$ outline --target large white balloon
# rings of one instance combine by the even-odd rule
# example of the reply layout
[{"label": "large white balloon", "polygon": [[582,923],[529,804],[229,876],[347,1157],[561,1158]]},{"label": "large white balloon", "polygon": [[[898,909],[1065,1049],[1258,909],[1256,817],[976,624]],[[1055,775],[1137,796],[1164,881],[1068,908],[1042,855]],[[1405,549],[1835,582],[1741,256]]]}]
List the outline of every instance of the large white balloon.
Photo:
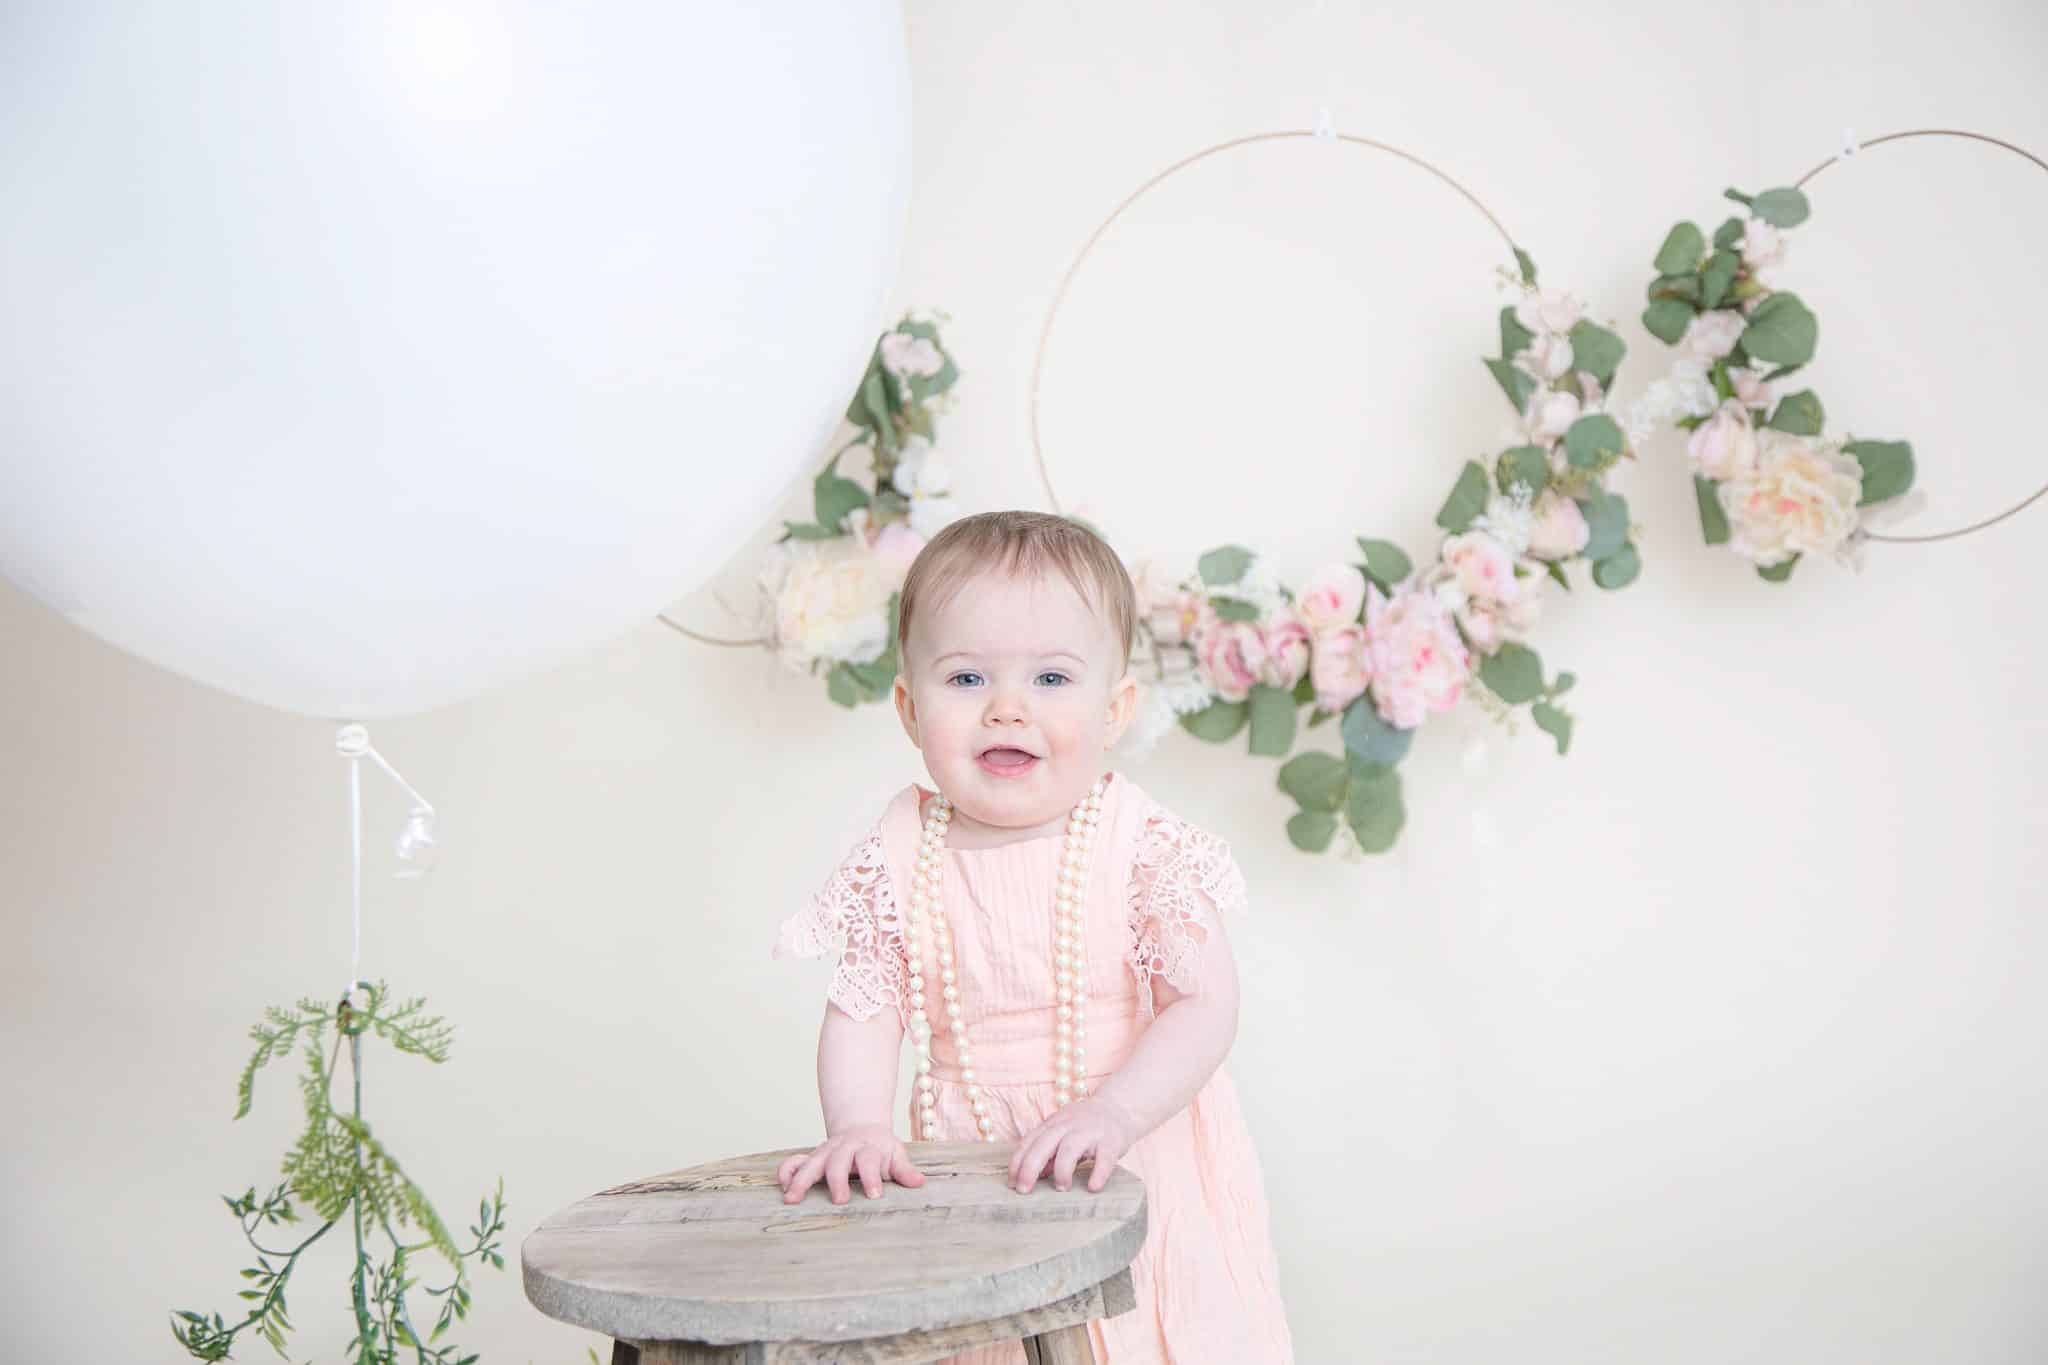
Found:
[{"label": "large white balloon", "polygon": [[735,548],[821,448],[866,363],[897,261],[908,200],[909,92],[903,21],[896,0],[653,3],[104,3],[8,0],[0,40],[0,571],[88,630],[165,667],[287,711],[350,719],[411,712],[461,698],[650,619]]}]

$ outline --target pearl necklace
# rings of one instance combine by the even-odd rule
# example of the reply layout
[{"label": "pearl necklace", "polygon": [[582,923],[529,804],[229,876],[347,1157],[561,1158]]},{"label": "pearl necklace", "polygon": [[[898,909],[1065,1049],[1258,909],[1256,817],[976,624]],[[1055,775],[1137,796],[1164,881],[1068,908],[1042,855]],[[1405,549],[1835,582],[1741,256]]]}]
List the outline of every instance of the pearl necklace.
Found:
[{"label": "pearl necklace", "polygon": [[[931,1048],[932,1027],[927,1017],[922,943],[928,917],[936,949],[944,1003],[980,1141],[998,1141],[972,1065],[972,1055],[960,1006],[950,932],[939,906],[945,835],[954,808],[941,794],[926,818],[912,883],[911,914],[905,937],[910,961],[911,1031],[917,1047],[918,1126],[924,1141],[939,1138]],[[1072,812],[1066,830],[1054,904],[1055,926],[1054,962],[1057,993],[1056,1101],[1060,1106],[1087,1095],[1084,1010],[1088,1000],[1084,912],[1089,857],[1100,822],[1106,779],[1099,779]]]}]

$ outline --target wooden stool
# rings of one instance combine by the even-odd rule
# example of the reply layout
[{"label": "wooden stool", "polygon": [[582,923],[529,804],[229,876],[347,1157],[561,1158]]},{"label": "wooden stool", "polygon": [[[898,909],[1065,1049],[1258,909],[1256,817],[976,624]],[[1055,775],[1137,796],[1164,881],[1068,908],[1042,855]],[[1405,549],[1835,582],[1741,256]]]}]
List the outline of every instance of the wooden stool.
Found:
[{"label": "wooden stool", "polygon": [[920,1365],[976,1346],[1021,1339],[1032,1365],[1094,1365],[1087,1322],[1135,1307],[1129,1265],[1147,1233],[1145,1191],[1138,1177],[1119,1168],[1098,1195],[1085,1189],[1092,1162],[1082,1162],[1070,1191],[1056,1191],[1046,1175],[1029,1194],[1019,1194],[1004,1181],[1014,1143],[947,1142],[909,1144],[925,1183],[916,1190],[885,1182],[880,1198],[867,1199],[855,1173],[850,1203],[834,1206],[822,1181],[797,1205],[784,1204],[775,1171],[796,1148],[739,1157],[624,1185],[579,1201],[545,1220],[521,1245],[526,1296],[542,1313],[614,1337],[613,1365],[793,1365],[797,1362]]}]

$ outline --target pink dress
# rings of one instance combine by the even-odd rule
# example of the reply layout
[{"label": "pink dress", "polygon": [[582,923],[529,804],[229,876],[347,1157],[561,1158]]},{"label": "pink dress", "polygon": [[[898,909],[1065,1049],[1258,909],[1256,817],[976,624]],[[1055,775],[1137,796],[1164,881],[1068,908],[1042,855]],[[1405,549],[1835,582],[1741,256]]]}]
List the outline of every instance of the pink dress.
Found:
[{"label": "pink dress", "polygon": [[[1220,1066],[1190,1104],[1139,1140],[1118,1164],[1142,1177],[1148,1193],[1148,1231],[1132,1268],[1136,1309],[1090,1325],[1096,1358],[1105,1365],[1286,1365],[1294,1355],[1279,1288],[1262,1175],[1231,1078]],[[1223,843],[1173,816],[1119,773],[1107,785],[1087,900],[1088,991],[1086,1050],[1091,1093],[1124,1062],[1153,1016],[1152,977],[1159,976],[1187,994],[1195,993],[1203,926],[1212,915],[1245,907],[1245,881]],[[1052,905],[1062,836],[1056,834],[989,849],[945,851],[941,893],[976,1073],[999,1141],[1013,1144],[1055,1112]],[[892,1007],[908,1029],[908,966],[902,925],[928,790],[913,784],[898,795],[810,904],[783,924],[773,957],[841,955],[827,997],[857,1021]],[[941,1131],[946,1140],[968,1139],[976,1131],[949,1030],[935,1026],[931,1042]],[[1009,1342],[948,1357],[949,1365],[1024,1365],[1022,1343]],[[924,936],[927,980],[937,981],[936,949]]]}]

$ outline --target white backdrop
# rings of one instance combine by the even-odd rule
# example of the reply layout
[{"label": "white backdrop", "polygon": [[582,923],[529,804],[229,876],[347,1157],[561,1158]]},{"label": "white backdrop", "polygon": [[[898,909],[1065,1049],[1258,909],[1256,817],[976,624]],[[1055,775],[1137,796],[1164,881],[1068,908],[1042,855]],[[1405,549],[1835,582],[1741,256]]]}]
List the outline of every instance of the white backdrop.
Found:
[{"label": "white backdrop", "polygon": [[[1552,598],[1544,657],[1579,674],[1579,737],[1562,762],[1531,732],[1468,773],[1469,717],[1424,736],[1409,764],[1411,829],[1394,855],[1355,867],[1289,850],[1270,764],[1172,737],[1134,772],[1154,792],[1233,841],[1257,894],[1237,941],[1246,997],[1234,1068],[1264,1156],[1291,1315],[1303,1362],[2031,1362],[2048,1356],[2048,1209],[2043,815],[2040,607],[2029,587],[2048,509],[1957,545],[1875,552],[1864,576],[1810,563],[1778,590],[1698,542],[1689,483],[1668,438],[1617,479],[1644,530],[1645,573],[1626,593]],[[949,309],[961,408],[942,428],[970,508],[1040,502],[1024,443],[1026,375],[1050,292],[1087,231],[1145,176],[1198,147],[1255,129],[1308,125],[1324,88],[1339,127],[1425,154],[1480,192],[1557,282],[1582,292],[1631,342],[1624,399],[1660,372],[1663,350],[1636,325],[1650,257],[1677,216],[1719,221],[1721,188],[1788,182],[1837,149],[1842,128],[1969,127],[2048,150],[2037,85],[2048,21],[2028,2],[1924,8],[1888,0],[1870,8],[1476,5],[1428,19],[1302,7],[912,5],[917,177],[899,303]],[[816,1136],[813,1047],[827,965],[770,963],[772,932],[893,789],[919,770],[884,711],[847,715],[757,653],[701,649],[653,623],[565,669],[372,736],[442,810],[443,863],[426,883],[373,882],[364,965],[458,1021],[448,1066],[372,1052],[369,1115],[451,1217],[506,1175],[513,1240],[554,1207],[623,1178]],[[214,1196],[270,1180],[298,1115],[291,1075],[265,1074],[253,1117],[232,1125],[233,1079],[262,1006],[332,989],[347,967],[345,774],[328,731],[183,682],[100,644],[8,590],[0,710],[9,723],[0,1061],[14,1082],[5,1171],[6,1355],[173,1360],[168,1310],[231,1305],[243,1244]],[[1424,174],[1352,149],[1198,168],[1134,218],[1078,282],[1047,371],[1046,428],[1062,495],[1137,543],[1196,550],[1224,536],[1273,549],[1292,570],[1382,533],[1417,549],[1457,462],[1492,446],[1504,405],[1477,360],[1492,347],[1491,247],[1479,220]],[[2048,176],[1993,151],[1915,142],[1828,171],[1780,276],[1822,319],[1815,384],[1839,427],[1914,440],[1937,522],[1984,512],[2045,474],[2027,417],[2040,363]],[[492,1361],[580,1361],[591,1338],[527,1308],[513,1267],[483,1275],[465,1340]],[[342,1333],[342,1249],[325,1247],[294,1298],[297,1358],[333,1359]],[[370,783],[370,829],[395,831],[403,805]]]}]

